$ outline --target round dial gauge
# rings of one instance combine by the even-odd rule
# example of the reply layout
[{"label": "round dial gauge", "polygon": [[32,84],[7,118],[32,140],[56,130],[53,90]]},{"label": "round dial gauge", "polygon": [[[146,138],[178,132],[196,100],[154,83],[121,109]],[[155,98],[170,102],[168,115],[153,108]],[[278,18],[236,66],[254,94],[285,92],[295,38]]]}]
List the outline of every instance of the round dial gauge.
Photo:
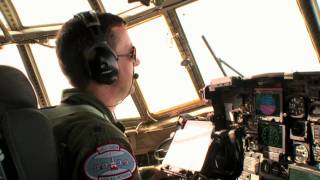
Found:
[{"label": "round dial gauge", "polygon": [[279,176],[280,172],[280,164],[277,162],[273,162],[271,166],[271,174],[276,175],[274,176]]},{"label": "round dial gauge", "polygon": [[319,144],[315,144],[314,146],[313,144],[313,150],[314,160],[318,162],[320,162],[320,145]]},{"label": "round dial gauge", "polygon": [[263,160],[261,164],[261,171],[268,174],[269,173],[271,168],[270,169],[270,165],[268,161],[267,160]]},{"label": "round dial gauge", "polygon": [[308,149],[307,149],[306,145],[302,144],[300,144],[296,146],[295,153],[295,162],[298,163],[306,163],[308,159],[309,155]]},{"label": "round dial gauge", "polygon": [[290,117],[295,118],[303,118],[305,116],[306,110],[306,106],[304,97],[300,96],[297,96],[290,98],[288,104],[288,112]]},{"label": "round dial gauge", "polygon": [[308,114],[309,112],[308,120],[316,122],[316,121],[320,120],[320,102],[318,101],[316,101],[311,104]]}]

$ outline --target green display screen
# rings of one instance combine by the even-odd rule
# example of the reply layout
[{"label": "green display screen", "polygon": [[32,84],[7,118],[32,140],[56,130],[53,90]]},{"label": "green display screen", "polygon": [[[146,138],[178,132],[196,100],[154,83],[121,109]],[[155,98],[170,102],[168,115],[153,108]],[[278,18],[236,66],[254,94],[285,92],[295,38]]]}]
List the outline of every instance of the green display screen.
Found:
[{"label": "green display screen", "polygon": [[315,173],[311,173],[311,172],[305,170],[301,170],[290,168],[289,175],[289,180],[320,180],[320,175],[316,175]]},{"label": "green display screen", "polygon": [[283,137],[284,137],[285,130],[283,125],[275,124],[267,122],[258,122],[258,136],[259,144],[266,146],[274,147],[279,148],[284,148],[283,145],[283,141],[284,141]]}]

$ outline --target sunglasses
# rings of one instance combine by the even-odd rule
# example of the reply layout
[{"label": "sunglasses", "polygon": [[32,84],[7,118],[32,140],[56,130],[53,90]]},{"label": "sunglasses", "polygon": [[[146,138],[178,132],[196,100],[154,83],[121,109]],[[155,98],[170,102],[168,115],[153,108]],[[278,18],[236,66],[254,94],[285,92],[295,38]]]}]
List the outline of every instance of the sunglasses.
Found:
[{"label": "sunglasses", "polygon": [[131,59],[133,59],[134,63],[136,60],[136,49],[133,45],[129,53],[127,54],[119,54],[116,56],[121,57],[127,57]]}]

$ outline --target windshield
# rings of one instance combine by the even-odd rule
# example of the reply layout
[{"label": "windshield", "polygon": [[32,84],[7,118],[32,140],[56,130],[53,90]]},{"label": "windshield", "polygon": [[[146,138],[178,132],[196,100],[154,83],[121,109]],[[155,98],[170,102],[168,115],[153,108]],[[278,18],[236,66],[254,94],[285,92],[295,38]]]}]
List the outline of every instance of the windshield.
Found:
[{"label": "windshield", "polygon": [[[176,116],[180,113],[201,108],[205,106],[201,92],[205,86],[210,84],[211,80],[225,76],[237,76],[241,75],[248,77],[259,74],[278,72],[315,71],[320,71],[320,66],[317,52],[312,43],[311,37],[307,29],[308,22],[300,11],[298,1],[290,0],[283,1],[275,0],[248,0],[244,1],[226,0],[165,0],[163,5],[155,5],[155,1],[151,1],[150,6],[145,6],[137,1],[129,4],[127,0],[102,0],[97,4],[73,0],[66,2],[62,1],[36,0],[32,2],[40,8],[31,8],[26,1],[8,0],[0,4],[1,11],[0,16],[1,23],[0,40],[3,44],[0,54],[1,63],[16,67],[23,71],[28,76],[35,86],[39,99],[47,100],[39,103],[41,107],[60,104],[61,98],[61,93],[63,89],[72,87],[67,79],[60,69],[55,50],[55,34],[60,28],[62,23],[73,17],[75,13],[94,9],[120,15],[127,21],[128,32],[134,45],[137,49],[137,55],[141,63],[135,69],[139,76],[135,84],[137,92],[122,101],[115,110],[115,114],[118,119],[132,120],[153,118],[160,119]],[[318,1],[313,1],[313,11],[319,12],[319,6],[314,3]],[[220,68],[217,62],[222,63]]]},{"label": "windshield", "polygon": [[[182,25],[202,76],[207,85],[212,79],[224,76],[203,40],[201,36],[204,36],[216,56],[226,62],[235,69],[245,76],[249,76],[257,74],[273,72],[317,71],[320,70],[320,66],[298,6],[295,1],[286,1],[270,0],[266,1],[258,0],[238,1],[224,0],[226,1],[210,0],[200,0],[177,9],[177,13]],[[228,76],[237,75],[234,71],[222,64],[222,66]]]}]

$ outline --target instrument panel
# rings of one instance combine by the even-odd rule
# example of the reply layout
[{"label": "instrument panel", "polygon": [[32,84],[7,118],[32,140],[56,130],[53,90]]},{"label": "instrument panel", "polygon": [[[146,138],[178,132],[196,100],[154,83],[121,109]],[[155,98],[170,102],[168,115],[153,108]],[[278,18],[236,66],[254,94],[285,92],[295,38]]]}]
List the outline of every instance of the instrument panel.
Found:
[{"label": "instrument panel", "polygon": [[[259,153],[264,157],[259,160],[260,168],[257,173],[244,169],[242,177],[248,177],[248,174],[254,174],[266,179],[287,179],[289,175],[288,164],[295,164],[320,171],[320,93],[320,72],[297,72],[289,75],[282,73],[273,73],[263,74],[244,79],[236,77],[223,78],[224,83],[220,79],[216,80],[212,80],[210,85],[205,88],[205,98],[211,99],[212,105],[216,114],[223,114],[228,115],[233,114],[234,118],[227,118],[236,120],[227,122],[228,125],[235,125],[244,127],[246,134],[244,141],[246,154]],[[254,158],[246,158],[244,166],[254,163],[249,161]],[[222,107],[226,104],[231,108]]]}]

